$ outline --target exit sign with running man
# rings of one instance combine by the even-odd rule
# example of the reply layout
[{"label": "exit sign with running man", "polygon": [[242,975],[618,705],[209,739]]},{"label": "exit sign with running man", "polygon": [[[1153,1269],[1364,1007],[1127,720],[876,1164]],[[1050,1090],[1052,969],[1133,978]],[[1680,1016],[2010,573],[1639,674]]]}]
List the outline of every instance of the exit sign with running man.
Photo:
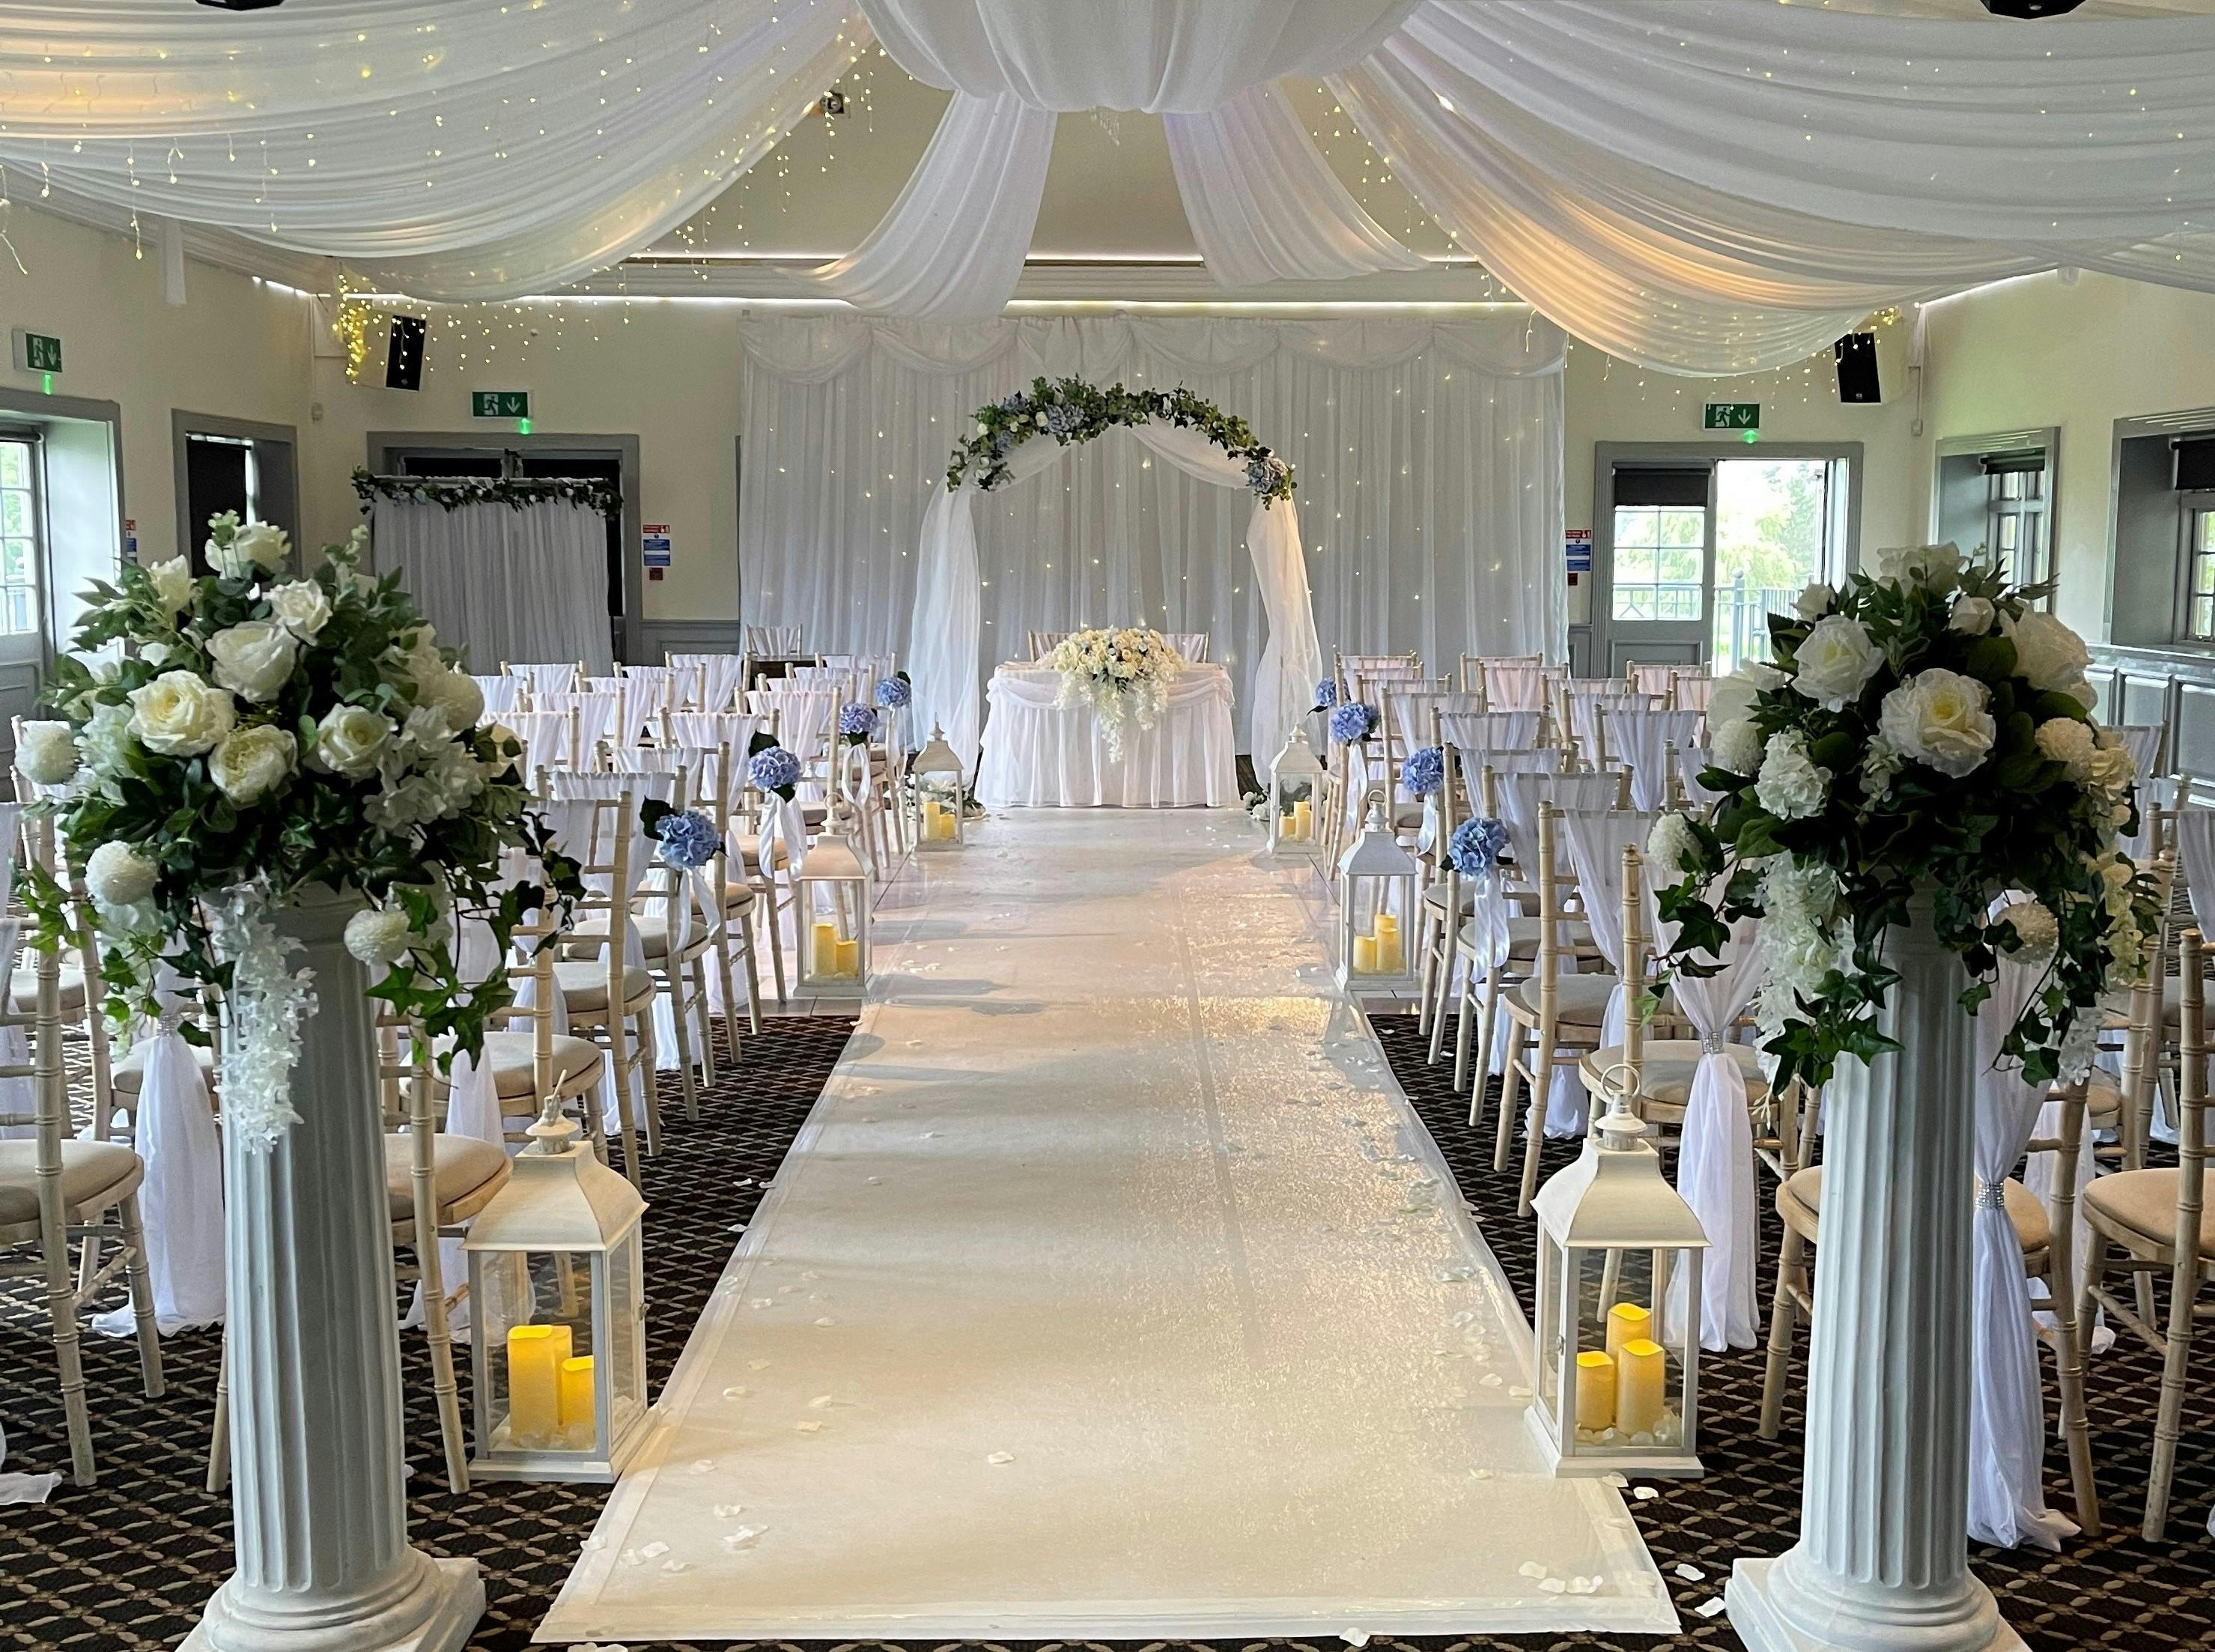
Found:
[{"label": "exit sign with running man", "polygon": [[472,390],[472,416],[478,418],[510,418],[526,419],[530,416],[529,393],[522,391]]},{"label": "exit sign with running man", "polygon": [[1760,429],[1761,405],[1757,402],[1709,402],[1704,404],[1704,429],[1739,432]]}]

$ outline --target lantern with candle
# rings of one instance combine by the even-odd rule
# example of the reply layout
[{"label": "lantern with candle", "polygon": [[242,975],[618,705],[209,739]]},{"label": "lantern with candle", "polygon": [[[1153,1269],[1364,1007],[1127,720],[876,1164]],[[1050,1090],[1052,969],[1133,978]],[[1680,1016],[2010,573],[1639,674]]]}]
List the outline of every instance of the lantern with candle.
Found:
[{"label": "lantern with candle", "polygon": [[1684,1301],[1699,1304],[1701,1258],[1709,1242],[1696,1214],[1665,1177],[1645,1124],[1629,1109],[1635,1078],[1608,1086],[1611,1107],[1588,1135],[1580,1158],[1549,1179],[1533,1201],[1539,1225],[1536,1293],[1537,1370],[1527,1418],[1557,1476],[1697,1477],[1704,1471],[1695,1453],[1699,1348],[1697,1305],[1682,1325],[1664,1324],[1660,1306],[1673,1276],[1685,1277]]},{"label": "lantern with candle", "polygon": [[963,770],[960,759],[947,743],[941,729],[934,726],[930,738],[914,760],[911,772],[917,849],[924,852],[960,849],[963,844]]},{"label": "lantern with candle", "polygon": [[825,828],[801,859],[795,881],[801,946],[798,984],[802,995],[823,998],[862,998],[870,961],[871,879],[854,845],[855,817],[844,799],[835,800]]},{"label": "lantern with candle", "polygon": [[1362,801],[1365,819],[1360,832],[1338,861],[1338,984],[1342,992],[1365,993],[1413,992],[1416,985],[1403,926],[1414,921],[1416,858],[1402,848],[1384,808],[1384,787],[1372,785]]},{"label": "lantern with candle", "polygon": [[1304,729],[1295,723],[1272,765],[1269,796],[1269,850],[1273,856],[1315,858],[1319,852],[1323,767],[1307,739]]},{"label": "lantern with candle", "polygon": [[486,1480],[614,1482],[644,1439],[647,1417],[641,1231],[644,1202],[630,1182],[602,1164],[556,1098],[529,1130],[532,1144],[515,1157],[507,1185],[474,1220],[464,1241],[469,1282],[476,1449],[470,1471]]}]

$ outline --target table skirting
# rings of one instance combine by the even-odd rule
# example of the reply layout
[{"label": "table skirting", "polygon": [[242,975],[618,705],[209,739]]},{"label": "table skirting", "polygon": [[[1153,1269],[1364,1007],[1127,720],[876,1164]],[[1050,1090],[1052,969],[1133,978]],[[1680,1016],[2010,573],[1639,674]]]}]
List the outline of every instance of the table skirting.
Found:
[{"label": "table skirting", "polygon": [[1028,666],[1003,666],[990,684],[978,783],[979,797],[986,807],[1157,808],[1234,806],[1238,801],[1230,680],[1220,666],[1193,665],[1170,681],[1167,707],[1150,731],[1126,725],[1121,760],[1111,760],[1094,714],[1088,706],[1057,707],[1062,681],[1058,672]]}]

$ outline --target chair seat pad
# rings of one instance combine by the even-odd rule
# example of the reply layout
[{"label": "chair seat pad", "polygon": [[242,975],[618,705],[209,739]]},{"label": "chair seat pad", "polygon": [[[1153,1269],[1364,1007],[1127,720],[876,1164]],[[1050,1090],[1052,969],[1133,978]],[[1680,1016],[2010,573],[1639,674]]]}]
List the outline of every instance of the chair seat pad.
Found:
[{"label": "chair seat pad", "polygon": [[[73,1013],[82,1010],[85,1001],[85,979],[82,963],[64,957],[59,967],[59,992],[64,1010]],[[10,983],[12,1007],[20,1012],[35,1011],[38,986],[37,969],[34,964],[27,964],[13,970]]]},{"label": "chair seat pad", "polygon": [[[1680,1109],[1688,1104],[1695,1072],[1704,1050],[1699,1040],[1647,1040],[1641,1047],[1640,1096],[1665,1107]],[[1752,1102],[1766,1096],[1770,1087],[1761,1068],[1759,1052],[1752,1046],[1727,1043],[1722,1052],[1738,1066]],[[1585,1056],[1583,1065],[1588,1072],[1599,1076],[1623,1059],[1623,1047],[1611,1045]]]},{"label": "chair seat pad", "polygon": [[[761,851],[761,838],[759,834],[742,834],[735,837],[734,840],[745,866],[758,870],[762,869]],[[773,840],[770,853],[770,864],[776,868],[783,868],[789,860],[788,851],[782,838]]]},{"label": "chair seat pad", "polygon": [[[1513,915],[1508,919],[1509,959],[1529,961],[1537,956],[1542,924],[1540,915]],[[1567,953],[1580,955],[1597,955],[1589,924],[1582,918],[1565,918],[1557,921],[1557,943]],[[1474,948],[1478,939],[1474,925],[1464,924],[1461,936],[1464,943]]]},{"label": "chair seat pad", "polygon": [[[537,1087],[532,1033],[520,1030],[488,1032],[486,1038],[486,1053],[494,1072],[496,1092],[502,1099],[533,1096]],[[602,1064],[602,1048],[585,1039],[558,1035],[552,1040],[552,1066],[556,1089],[565,1089],[575,1081],[597,1075]]]},{"label": "chair seat pad", "polygon": [[[441,1132],[433,1133],[433,1188],[438,1205],[443,1211],[506,1179],[509,1172],[509,1158],[501,1146],[469,1137],[451,1135]],[[385,1177],[390,1219],[396,1222],[410,1222],[414,1215],[413,1175],[414,1139],[408,1133],[387,1133],[383,1138]]]},{"label": "chair seat pad", "polygon": [[1425,805],[1417,803],[1398,805],[1394,811],[1393,820],[1396,829],[1419,831],[1424,823],[1426,813]]},{"label": "chair seat pad", "polygon": [[[2050,1222],[2042,1202],[2019,1182],[2011,1178],[2003,1185],[2004,1207],[2016,1229],[2022,1249],[2028,1254],[2045,1248],[2050,1241]],[[1788,1207],[1795,1207],[1801,1219],[1795,1225],[1811,1233],[1818,1227],[1822,1199],[1823,1167],[1818,1164],[1798,1171],[1777,1189],[1777,1204],[1780,1213],[1791,1214]],[[2093,1186],[2114,1178],[2095,1178]]]},{"label": "chair seat pad", "polygon": [[[61,1193],[66,1208],[72,1215],[97,1210],[111,1201],[111,1190],[136,1183],[141,1162],[132,1148],[115,1143],[65,1139],[61,1141]],[[36,1223],[38,1219],[37,1144],[32,1139],[0,1140],[0,1227]]]},{"label": "chair seat pad", "polygon": [[[1555,1016],[1562,1024],[1599,1027],[1616,984],[1614,975],[1604,973],[1578,973],[1555,976]],[[1541,982],[1534,978],[1515,983],[1512,992],[1516,1002],[1528,1015],[1536,1017],[1539,1012]]]},{"label": "chair seat pad", "polygon": [[745,882],[733,881],[724,884],[722,894],[723,909],[727,915],[734,915],[750,911],[758,898],[758,893],[752,886]]},{"label": "chair seat pad", "polygon": [[[136,1095],[143,1086],[144,1064],[153,1042],[150,1037],[142,1041],[116,1059],[112,1066],[112,1084],[116,1090]],[[188,1045],[205,1079],[212,1078],[215,1064],[215,1052],[212,1047]]]},{"label": "chair seat pad", "polygon": [[[2151,1168],[2098,1176],[2087,1183],[2080,1197],[2088,1214],[2107,1219],[2100,1225],[2126,1230],[2166,1254],[2172,1250],[2175,1235],[2180,1173],[2175,1168]],[[2203,1206],[2200,1230],[2200,1247],[2203,1256],[2215,1254],[2215,1203]]]},{"label": "chair seat pad", "polygon": [[[602,960],[595,959],[556,961],[554,969],[556,983],[569,1010],[582,1012],[603,1010],[607,1007],[608,967]],[[642,966],[629,966],[623,970],[623,1001],[626,1007],[651,996],[654,990],[652,976]]]}]

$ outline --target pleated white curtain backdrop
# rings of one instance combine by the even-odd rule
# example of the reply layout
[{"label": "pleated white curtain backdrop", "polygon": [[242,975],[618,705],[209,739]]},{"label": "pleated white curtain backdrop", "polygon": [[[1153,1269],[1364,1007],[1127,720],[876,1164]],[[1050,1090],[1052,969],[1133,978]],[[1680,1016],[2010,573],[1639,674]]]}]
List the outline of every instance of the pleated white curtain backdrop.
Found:
[{"label": "pleated white curtain backdrop", "polygon": [[[911,652],[917,551],[925,513],[976,408],[1042,375],[1166,389],[1181,384],[1238,416],[1298,467],[1299,517],[1318,631],[1325,653],[1416,649],[1442,663],[1463,652],[1561,654],[1566,635],[1562,495],[1563,335],[1525,309],[1505,306],[1480,318],[1448,323],[1054,317],[954,327],[813,317],[745,322],[739,531],[742,613],[746,623],[798,624],[815,649]],[[1249,750],[1252,673],[1266,641],[1262,605],[1245,542],[1251,497],[1186,477],[1120,432],[1058,457],[1048,473],[995,490],[978,509],[982,680],[1002,658],[1022,652],[1027,630],[1126,622],[1208,634],[1237,689],[1240,749]]]},{"label": "pleated white curtain backdrop", "polygon": [[371,524],[375,565],[381,573],[403,569],[406,584],[444,645],[465,648],[470,669],[488,674],[510,663],[580,661],[594,675],[611,672],[612,647],[606,604],[605,520],[593,510],[563,501],[544,501],[518,508],[494,503],[465,505],[449,510],[439,504],[379,499]]}]

